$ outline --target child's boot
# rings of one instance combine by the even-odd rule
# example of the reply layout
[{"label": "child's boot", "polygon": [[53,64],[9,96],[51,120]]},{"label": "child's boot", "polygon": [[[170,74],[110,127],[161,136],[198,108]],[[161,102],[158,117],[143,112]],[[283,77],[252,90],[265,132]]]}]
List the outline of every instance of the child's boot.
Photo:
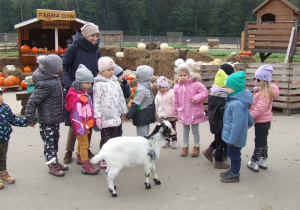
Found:
[{"label": "child's boot", "polygon": [[57,163],[57,164],[60,170],[64,171],[69,169],[68,166],[66,166],[58,162]]},{"label": "child's boot", "polygon": [[1,173],[0,176],[0,181],[5,183],[9,183],[10,184],[15,182],[15,179],[13,177],[9,176],[8,172],[6,171],[5,171]]},{"label": "child's boot", "polygon": [[170,145],[170,141],[165,140],[163,146],[162,144],[162,148],[168,148]]},{"label": "child's boot", "polygon": [[263,157],[260,157],[258,164],[259,168],[266,169],[267,169],[267,158]]},{"label": "child's boot", "polygon": [[209,146],[206,150],[202,151],[202,154],[211,162],[213,162],[212,155],[214,148],[210,147]]},{"label": "child's boot", "polygon": [[76,158],[77,156],[76,163],[79,165],[81,165],[81,159],[80,154],[76,152]]},{"label": "child's boot", "polygon": [[178,148],[177,143],[177,141],[172,141],[172,149],[177,149]]},{"label": "child's boot", "polygon": [[248,168],[255,172],[259,172],[259,170],[258,161],[252,161],[252,160],[248,162],[247,165]]},{"label": "child's boot", "polygon": [[230,168],[230,164],[226,163],[223,161],[215,161],[214,164],[214,168],[217,169],[226,169]]},{"label": "child's boot", "polygon": [[81,162],[82,168],[81,174],[82,172],[82,174],[93,175],[97,174],[100,170],[101,169],[97,169],[92,166],[91,165],[90,160],[85,160],[87,161]]},{"label": "child's boot", "polygon": [[184,147],[182,148],[181,157],[186,157],[188,154],[188,147]]},{"label": "child's boot", "polygon": [[226,172],[226,175],[225,172],[223,177],[222,175],[223,175],[222,173],[221,178],[220,180],[225,183],[230,183],[239,182],[239,174],[235,174],[231,171],[230,170]]},{"label": "child's boot", "polygon": [[49,173],[55,176],[61,177],[65,175],[65,173],[59,168],[58,164],[55,164],[49,167]]},{"label": "child's boot", "polygon": [[0,182],[0,189],[4,188],[4,184]]},{"label": "child's boot", "polygon": [[193,150],[191,154],[192,157],[198,157],[199,156],[199,152],[200,148],[199,146],[194,146]]},{"label": "child's boot", "polygon": [[72,152],[68,151],[65,153],[65,155],[63,161],[65,164],[70,164],[72,160]]}]

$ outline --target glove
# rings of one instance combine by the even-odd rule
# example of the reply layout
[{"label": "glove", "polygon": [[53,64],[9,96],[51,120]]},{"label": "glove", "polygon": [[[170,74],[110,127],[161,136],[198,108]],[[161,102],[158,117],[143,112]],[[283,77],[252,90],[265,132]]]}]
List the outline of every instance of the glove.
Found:
[{"label": "glove", "polygon": [[101,123],[100,118],[96,118],[96,124],[97,126],[101,131],[102,127]]},{"label": "glove", "polygon": [[125,77],[123,77],[121,83],[121,84],[125,85],[124,86],[128,84],[128,83]]}]

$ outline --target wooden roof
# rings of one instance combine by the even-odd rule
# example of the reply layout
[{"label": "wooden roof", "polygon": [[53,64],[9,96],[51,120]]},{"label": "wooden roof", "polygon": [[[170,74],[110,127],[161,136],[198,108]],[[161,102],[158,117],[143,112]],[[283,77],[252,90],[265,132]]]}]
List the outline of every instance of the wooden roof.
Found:
[{"label": "wooden roof", "polygon": [[[299,8],[298,8],[288,1],[286,0],[280,0],[281,2],[285,4],[293,10],[296,14],[300,15],[300,11]],[[267,0],[265,1],[252,11],[254,12],[252,13],[255,13],[260,9],[266,5],[270,2],[274,0]]]},{"label": "wooden roof", "polygon": [[[43,21],[38,19],[39,18],[34,18],[17,24],[15,25],[14,26],[15,29],[28,25],[34,23],[38,21]],[[83,20],[82,20],[78,18],[76,18],[76,22],[77,22],[84,24],[88,22]]]}]

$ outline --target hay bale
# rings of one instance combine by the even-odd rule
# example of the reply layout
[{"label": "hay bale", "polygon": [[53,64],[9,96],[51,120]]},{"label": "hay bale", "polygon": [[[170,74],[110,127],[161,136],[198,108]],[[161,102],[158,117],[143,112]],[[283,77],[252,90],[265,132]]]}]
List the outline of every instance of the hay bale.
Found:
[{"label": "hay bale", "polygon": [[149,58],[144,58],[136,60],[136,66],[145,65],[152,66],[150,65],[151,63],[151,59]]},{"label": "hay bale", "polygon": [[245,63],[249,63],[256,62],[256,58],[255,56],[241,55],[237,55],[239,56],[235,55],[234,56],[232,55],[231,56],[227,56],[225,59],[225,62],[232,62],[236,63],[234,62]]},{"label": "hay bale", "polygon": [[10,71],[5,67],[3,67],[3,72],[5,77],[7,77],[11,75],[13,75],[17,77],[18,77],[21,81],[22,77],[21,69],[16,68],[16,70],[14,71]]},{"label": "hay bale", "polygon": [[121,50],[122,49],[118,46],[115,45],[111,46],[101,46],[100,48],[102,57],[103,56],[115,57],[117,52],[120,52]]},{"label": "hay bale", "polygon": [[188,59],[190,58],[194,60],[195,61],[202,61],[209,62],[214,60],[214,57],[210,55],[203,53],[202,53],[195,51],[190,51],[186,53],[188,54],[187,55],[186,58]]},{"label": "hay bale", "polygon": [[1,57],[0,60],[0,69],[4,69],[2,68],[5,67],[7,65],[13,65],[17,68],[19,68],[20,67],[19,62],[19,57]]},{"label": "hay bale", "polygon": [[179,58],[179,50],[152,50],[150,54],[150,56],[151,60],[162,61],[168,62],[172,61],[172,62]]},{"label": "hay bale", "polygon": [[154,75],[159,76],[164,76],[169,79],[173,79],[174,77],[174,72],[175,64],[172,60],[172,62],[168,61],[160,61],[158,62],[157,63],[157,67],[154,71]]},{"label": "hay bale", "polygon": [[128,48],[125,48],[123,52],[124,52],[124,58],[137,59],[145,58],[149,58],[150,56],[150,50],[145,49],[141,49],[132,47]]},{"label": "hay bale", "polygon": [[134,59],[123,58],[119,58],[117,62],[117,64],[123,68],[125,70],[129,69],[130,70],[136,70],[137,66],[136,64],[136,60]]}]

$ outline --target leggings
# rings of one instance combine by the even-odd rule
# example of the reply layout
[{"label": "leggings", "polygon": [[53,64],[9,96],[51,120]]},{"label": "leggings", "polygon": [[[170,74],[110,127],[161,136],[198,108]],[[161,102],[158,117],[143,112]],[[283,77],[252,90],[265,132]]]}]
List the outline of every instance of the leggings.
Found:
[{"label": "leggings", "polygon": [[189,125],[183,125],[183,143],[184,147],[187,147],[189,144],[189,137],[190,127],[191,127],[194,138],[194,146],[195,146],[199,147],[200,143],[199,125],[199,124],[198,122],[197,124]]}]

